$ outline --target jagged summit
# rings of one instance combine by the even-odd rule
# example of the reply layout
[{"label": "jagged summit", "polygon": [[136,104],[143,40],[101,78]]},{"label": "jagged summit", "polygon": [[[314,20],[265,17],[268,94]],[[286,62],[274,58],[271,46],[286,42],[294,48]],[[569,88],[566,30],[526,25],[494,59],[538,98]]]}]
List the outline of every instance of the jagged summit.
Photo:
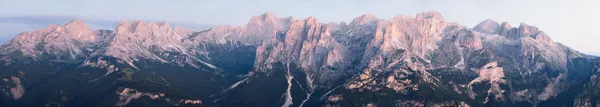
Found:
[{"label": "jagged summit", "polygon": [[97,37],[96,37],[97,35],[88,25],[81,20],[80,19],[76,19],[76,20],[71,21],[62,26],[69,34],[69,35],[73,36],[77,38],[80,38],[87,41],[95,41]]},{"label": "jagged summit", "polygon": [[496,21],[489,19],[488,19],[484,21],[475,26],[473,29],[474,30],[480,32],[493,34],[491,33],[497,33],[495,32],[499,29],[500,25]]},{"label": "jagged summit", "polygon": [[504,37],[508,39],[517,40],[521,39],[524,37],[530,37],[543,43],[551,45],[554,44],[552,39],[544,32],[540,30],[537,27],[528,25],[524,23],[520,23],[519,27],[512,27],[508,22],[504,22],[498,26],[497,22],[490,20],[485,20],[479,24],[474,27],[473,30],[476,31],[489,34],[496,34]]},{"label": "jagged summit", "polygon": [[540,32],[538,28],[537,27],[528,25],[524,23],[521,23],[518,29],[519,29],[520,35],[522,37],[528,36],[532,36],[538,33],[539,32]]},{"label": "jagged summit", "polygon": [[362,15],[357,17],[351,21],[350,25],[362,25],[373,22],[378,20],[380,19],[375,16],[371,14],[364,14]]},{"label": "jagged summit", "polygon": [[432,19],[440,21],[444,20],[441,14],[442,13],[440,13],[437,11],[428,11],[430,12],[425,12],[419,13],[415,16],[418,18],[423,19]]},{"label": "jagged summit", "polygon": [[116,33],[132,32],[136,29],[132,27],[135,27],[131,25],[133,24],[132,23],[124,20],[121,20],[118,25],[117,25],[115,29],[118,32]]},{"label": "jagged summit", "polygon": [[169,27],[170,26],[168,22],[164,21],[159,21],[161,22],[157,22],[157,23],[159,26],[160,27]]},{"label": "jagged summit", "polygon": [[69,22],[64,25],[62,25],[66,28],[71,28],[78,27],[89,28],[86,24],[86,23],[79,19],[74,19],[76,20],[73,20]]},{"label": "jagged summit", "polygon": [[[354,19],[353,19],[349,25],[363,25],[368,23],[375,22],[382,20],[375,16],[371,14],[364,14],[360,16],[358,16]],[[417,19],[430,19],[438,21],[442,21],[444,20],[442,16],[439,12],[435,11],[428,11],[430,12],[426,12],[418,13],[416,16]],[[402,20],[416,18],[410,15],[398,15],[391,18],[390,21],[400,21]]]},{"label": "jagged summit", "polygon": [[265,18],[276,17],[272,12],[266,12],[261,15],[261,16]]},{"label": "jagged summit", "polygon": [[205,31],[195,33],[190,36],[190,40],[195,44],[202,41],[208,41],[221,43],[225,43],[228,41],[241,41],[245,43],[254,44],[262,44],[263,40],[265,40],[275,36],[277,32],[279,32],[287,29],[294,20],[292,17],[283,18],[279,18],[269,12],[261,15],[252,17],[249,22],[242,27],[238,26],[227,26],[215,27]]},{"label": "jagged summit", "polygon": [[313,16],[310,16],[305,19],[315,20],[317,19]]},{"label": "jagged summit", "polygon": [[504,29],[508,29],[512,28],[511,24],[508,23],[508,22],[504,22],[499,26]]},{"label": "jagged summit", "polygon": [[142,20],[128,21],[123,20],[119,22],[119,23],[115,28],[117,29],[115,29],[118,33],[131,32],[129,33],[141,32],[145,32],[145,30],[151,30],[149,31],[155,30],[159,30],[163,32],[167,32],[172,30],[177,29],[181,30],[183,28],[179,26],[176,26],[172,28],[169,23],[165,21],[155,22],[147,22]]},{"label": "jagged summit", "polygon": [[252,17],[250,22],[253,23],[251,22],[260,23],[273,23],[273,21],[275,21],[279,18],[277,17],[272,13],[271,12],[267,12],[259,16],[256,16]]},{"label": "jagged summit", "polygon": [[137,59],[150,59],[166,63],[170,62],[162,58],[155,54],[155,52],[184,52],[185,50],[184,45],[183,47],[182,39],[186,38],[190,31],[190,30],[183,28],[179,27],[175,27],[175,31],[165,22],[151,22],[147,23],[144,21],[138,20],[131,22],[125,21],[121,21],[116,28],[117,32],[114,37],[109,43],[107,47],[104,52],[98,55],[106,55],[122,59],[126,62],[131,65]]}]

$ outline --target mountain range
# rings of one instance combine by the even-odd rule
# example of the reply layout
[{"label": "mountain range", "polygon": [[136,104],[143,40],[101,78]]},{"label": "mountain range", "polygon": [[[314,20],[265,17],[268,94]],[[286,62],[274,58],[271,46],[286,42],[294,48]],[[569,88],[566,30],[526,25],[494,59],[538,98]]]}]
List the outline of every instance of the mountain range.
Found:
[{"label": "mountain range", "polygon": [[[0,43],[4,43],[9,40],[14,36],[22,32],[40,29],[44,28],[51,24],[62,24],[70,21],[74,19],[79,19],[86,22],[87,26],[94,29],[114,29],[115,25],[119,23],[119,20],[101,19],[98,18],[82,17],[81,18],[73,16],[37,15],[31,16],[12,16],[0,17]],[[217,25],[203,24],[198,24],[186,22],[170,22],[171,25],[179,26],[196,30],[205,30]]]},{"label": "mountain range", "polygon": [[600,106],[600,92],[595,91],[600,87],[600,58],[581,53],[553,40],[543,31],[534,26],[523,23],[514,27],[506,22],[501,23],[491,20],[486,20],[472,28],[446,21],[439,12],[432,11],[409,15],[398,15],[386,20],[366,13],[357,17],[349,23],[323,23],[312,17],[297,19],[290,17],[280,18],[270,13],[252,17],[248,23],[242,26],[220,26],[200,31],[178,26],[171,27],[168,22],[120,21],[113,30],[92,29],[83,20],[73,20],[63,25],[50,25],[43,29],[21,33],[0,47],[0,95],[0,106],[217,106],[330,106],[334,107],[361,106],[373,107],[378,106],[423,107],[456,106],[463,107],[496,106],[521,107],[538,106],[542,107],[563,106],[585,107]]}]

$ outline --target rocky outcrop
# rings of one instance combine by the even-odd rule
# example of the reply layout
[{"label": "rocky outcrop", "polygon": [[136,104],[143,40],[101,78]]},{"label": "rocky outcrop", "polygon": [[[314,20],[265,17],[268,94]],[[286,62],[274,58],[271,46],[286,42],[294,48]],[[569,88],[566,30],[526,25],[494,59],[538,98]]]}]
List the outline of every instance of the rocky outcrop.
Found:
[{"label": "rocky outcrop", "polygon": [[[473,90],[473,85],[475,84],[479,84],[482,82],[488,82],[490,86],[489,90],[488,88],[487,95],[483,98],[486,98],[483,103],[486,103],[491,100],[501,100],[505,99],[503,93],[507,91],[500,88],[500,84],[507,84],[507,81],[504,79],[505,75],[502,67],[498,67],[497,62],[492,62],[487,64],[480,68],[478,72],[479,76],[468,83],[468,95],[471,99],[475,99],[475,96],[483,94],[486,94],[486,93],[475,93]],[[488,98],[493,95],[495,99],[488,99]]]},{"label": "rocky outcrop", "polygon": [[[217,27],[210,29],[206,31],[198,32],[190,36],[190,40],[208,41],[221,43],[225,43],[227,41],[241,41],[246,43],[258,45],[263,43],[261,41],[269,39],[275,36],[277,32],[282,31],[288,28],[288,26],[292,23],[293,19],[292,17],[282,18],[278,18],[271,13],[268,12],[262,15],[252,17],[250,21],[242,27],[232,26]],[[194,44],[198,44],[198,41],[195,42],[191,41],[193,45]]]},{"label": "rocky outcrop", "polygon": [[379,20],[378,18],[370,14],[365,14],[360,16],[359,16],[352,20],[350,24],[348,24],[352,26],[363,25],[368,24]]},{"label": "rocky outcrop", "polygon": [[473,30],[479,32],[492,34],[497,32],[497,31],[500,27],[500,25],[496,22],[492,20],[488,19],[489,20],[486,20],[480,23],[474,27],[473,26]]},{"label": "rocky outcrop", "polygon": [[526,24],[522,23],[518,28],[511,27],[511,25],[506,22],[502,23],[499,27],[495,27],[497,23],[491,20],[487,20],[475,26],[474,30],[484,33],[491,34],[497,34],[506,38],[511,39],[519,39],[522,37],[530,37],[542,42],[543,43],[552,45],[553,43],[552,39],[545,33],[534,26],[530,26]]}]

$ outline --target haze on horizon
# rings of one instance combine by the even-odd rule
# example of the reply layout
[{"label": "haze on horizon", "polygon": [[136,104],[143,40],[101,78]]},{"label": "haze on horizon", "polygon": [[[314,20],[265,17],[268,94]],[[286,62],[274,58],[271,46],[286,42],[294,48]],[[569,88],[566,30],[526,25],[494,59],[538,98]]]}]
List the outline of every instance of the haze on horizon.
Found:
[{"label": "haze on horizon", "polygon": [[[500,22],[508,22],[515,27],[521,23],[536,26],[551,36],[554,41],[562,43],[581,52],[600,54],[600,41],[600,7],[594,5],[600,4],[598,0],[515,0],[374,0],[370,1],[362,0],[176,0],[172,1],[152,0],[44,0],[0,0],[0,17],[25,16],[69,16],[90,19],[113,20],[165,20],[171,22],[184,22],[215,25],[243,25],[252,17],[268,12],[272,12],[279,17],[293,16],[297,19],[313,16],[322,22],[348,22],[357,16],[367,13],[372,14],[380,18],[387,19],[400,14],[415,15],[416,13],[435,10],[440,12],[447,21],[456,22],[468,27],[472,27],[488,18]],[[0,29],[18,30],[21,32],[35,29],[31,26],[14,23],[0,23]],[[0,39],[10,39],[15,35],[0,35]]]}]

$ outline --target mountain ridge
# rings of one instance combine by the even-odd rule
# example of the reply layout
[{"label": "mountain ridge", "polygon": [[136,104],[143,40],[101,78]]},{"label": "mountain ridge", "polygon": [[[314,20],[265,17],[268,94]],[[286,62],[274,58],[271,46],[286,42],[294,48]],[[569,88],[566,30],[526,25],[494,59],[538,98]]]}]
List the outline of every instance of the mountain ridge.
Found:
[{"label": "mountain ridge", "polygon": [[[125,106],[129,104],[149,104],[145,101],[167,101],[163,104],[188,104],[207,106],[241,106],[236,104],[260,106],[374,106],[489,106],[493,105],[508,106],[546,106],[556,104],[571,106],[582,104],[596,104],[585,99],[595,100],[590,92],[598,81],[585,79],[595,77],[600,62],[553,40],[537,27],[524,24],[514,27],[506,22],[500,23],[487,19],[471,29],[457,23],[445,21],[438,11],[419,13],[415,16],[400,15],[387,19],[381,19],[369,14],[358,16],[350,23],[323,23],[312,17],[301,19],[279,18],[269,12],[251,18],[247,25],[214,27],[203,31],[195,31],[177,26],[171,27],[167,22],[120,21],[115,30],[91,30],[82,20],[74,20],[62,26],[51,25],[44,29],[20,34],[0,47],[2,78],[9,78],[0,84],[19,84],[20,88],[14,85],[5,86],[12,94],[2,101],[18,101],[32,99],[36,92],[59,92],[54,90],[41,91],[29,87],[43,87],[32,83],[49,84],[55,81],[39,81],[38,77],[51,78],[57,73],[67,75],[88,75],[80,78],[68,77],[91,84],[120,83],[102,90],[117,91],[116,95],[99,98],[109,103],[84,103],[92,105]],[[49,70],[22,70],[27,65],[43,66]],[[181,99],[180,103],[174,103],[164,99]],[[69,91],[83,95],[90,92]],[[78,87],[85,87],[89,85],[73,83]],[[552,102],[562,98],[569,102]],[[17,102],[7,105],[28,105]],[[152,99],[144,99],[141,95],[147,95]],[[130,94],[130,90],[141,90]],[[65,102],[76,101],[68,98]],[[585,90],[580,92],[573,89]]]}]

